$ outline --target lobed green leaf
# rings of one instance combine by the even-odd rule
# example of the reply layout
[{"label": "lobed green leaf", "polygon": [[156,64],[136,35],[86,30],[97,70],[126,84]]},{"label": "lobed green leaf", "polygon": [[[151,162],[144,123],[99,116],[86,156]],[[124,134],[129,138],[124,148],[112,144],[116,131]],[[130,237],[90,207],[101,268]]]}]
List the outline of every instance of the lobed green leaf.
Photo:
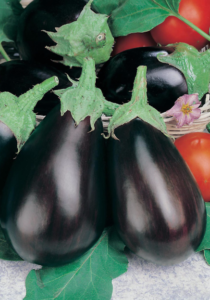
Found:
[{"label": "lobed green leaf", "polygon": [[140,32],[145,32],[150,30],[161,23],[169,16],[179,16],[178,12],[179,8],[180,0],[140,0],[142,1],[134,0],[106,0],[107,9],[105,6],[104,0],[94,0],[93,7],[97,9],[101,13],[107,13],[111,15],[109,23],[113,36],[124,36],[131,33]]},{"label": "lobed green leaf", "polygon": [[54,268],[43,268],[40,270],[32,270],[27,277],[26,282],[26,295],[25,300],[44,300],[48,299],[65,300],[81,300],[85,299],[98,300],[107,300],[111,299],[112,291],[112,279],[117,277],[127,271],[127,266],[128,262],[124,252],[124,245],[113,228],[108,228],[103,233],[95,245],[78,260],[62,267]]},{"label": "lobed green leaf", "polygon": [[[206,212],[207,216],[206,223],[206,228],[204,236],[202,241],[196,251],[197,252],[204,250],[210,249],[210,203],[207,202],[205,203],[206,207]],[[209,261],[210,263],[210,260]]]}]

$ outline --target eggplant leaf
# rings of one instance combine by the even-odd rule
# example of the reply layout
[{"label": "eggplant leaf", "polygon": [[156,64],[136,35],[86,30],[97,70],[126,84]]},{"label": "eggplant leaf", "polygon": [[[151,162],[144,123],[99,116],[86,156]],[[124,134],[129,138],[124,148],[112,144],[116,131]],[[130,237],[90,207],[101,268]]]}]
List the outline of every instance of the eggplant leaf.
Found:
[{"label": "eggplant leaf", "polygon": [[96,80],[95,63],[92,58],[88,57],[83,59],[84,60],[83,64],[82,73],[79,82],[74,81],[68,77],[73,85],[67,89],[57,90],[53,92],[60,98],[61,104],[61,115],[64,115],[66,111],[70,111],[75,122],[76,126],[83,120],[88,116],[90,116],[91,131],[95,129],[94,125],[97,119],[101,117],[102,113],[108,115],[112,115],[117,107],[120,105],[114,103],[108,102],[104,97],[100,89],[95,87]]},{"label": "eggplant leaf", "polygon": [[205,250],[204,252],[204,256],[206,261],[209,266],[210,264],[210,250]]},{"label": "eggplant leaf", "polygon": [[168,55],[158,54],[157,58],[160,62],[169,64],[175,67],[181,71],[184,75],[187,82],[188,90],[188,94],[198,93],[199,99],[200,100],[204,94],[208,92],[210,79],[210,49],[204,52],[200,52],[195,48],[185,43],[180,43],[176,44],[167,45],[170,46],[175,47],[175,51]]},{"label": "eggplant leaf", "polygon": [[[141,1],[133,0],[122,1],[118,0],[95,0],[93,7],[97,9],[101,13],[110,13],[113,8],[109,22],[110,27],[113,35],[116,36],[124,36],[131,33],[138,32],[145,32],[150,30],[161,23],[169,16],[175,16],[181,18],[178,12],[179,6],[181,0],[139,0]],[[108,7],[108,10],[105,6],[105,2]]]},{"label": "eggplant leaf", "polygon": [[109,15],[117,8],[121,6],[123,3],[127,1],[128,0],[105,0],[107,1],[99,0],[94,0],[92,4],[93,9],[98,12],[101,13]]},{"label": "eggplant leaf", "polygon": [[22,13],[23,9],[20,3],[20,0],[0,0],[0,52],[4,58],[8,61],[11,59],[9,57],[2,46],[2,41],[8,42],[15,39],[17,31],[18,14],[19,15]]},{"label": "eggplant leaf", "polygon": [[46,299],[67,300],[81,300],[85,299],[98,300],[107,300],[111,299],[112,291],[112,279],[117,277],[127,271],[128,260],[124,253],[124,245],[113,228],[109,228],[104,231],[102,235],[95,245],[78,260],[62,267],[54,268],[47,268],[45,267],[40,270],[32,270],[26,278],[26,295],[25,300],[42,300]]},{"label": "eggplant leaf", "polygon": [[[198,252],[204,250],[210,249],[210,203],[207,202],[205,203],[206,207],[206,212],[207,216],[206,223],[206,228],[205,233],[203,239],[201,243],[197,249],[196,251]],[[210,261],[210,256],[208,253],[209,257],[209,263]]]},{"label": "eggplant leaf", "polygon": [[22,260],[11,247],[7,242],[4,236],[2,229],[0,227],[0,259],[12,261],[18,261]]},{"label": "eggplant leaf", "polygon": [[132,97],[130,102],[124,104],[118,108],[117,108],[109,122],[108,129],[108,136],[105,138],[109,138],[111,136],[116,139],[118,139],[114,133],[115,129],[122,125],[127,123],[136,118],[139,118],[153,126],[159,130],[167,136],[169,136],[167,130],[166,125],[163,119],[158,111],[154,108],[148,104],[147,99],[146,76],[147,66],[139,66],[137,69],[137,74],[134,83],[134,89],[133,87]]},{"label": "eggplant leaf", "polygon": [[[22,10],[23,10],[19,0],[0,0],[0,43],[3,41],[11,41],[11,39],[6,36],[5,31],[5,26],[9,26],[8,25],[11,21],[13,24],[13,16],[16,18],[18,14],[21,14]],[[16,28],[13,29],[16,30]]]}]

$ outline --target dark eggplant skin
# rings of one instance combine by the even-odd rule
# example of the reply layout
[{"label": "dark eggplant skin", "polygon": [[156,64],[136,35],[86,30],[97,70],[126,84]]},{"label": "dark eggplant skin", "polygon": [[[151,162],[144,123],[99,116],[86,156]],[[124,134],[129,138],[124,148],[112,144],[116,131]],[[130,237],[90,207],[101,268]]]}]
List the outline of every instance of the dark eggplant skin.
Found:
[{"label": "dark eggplant skin", "polygon": [[[36,62],[26,61],[22,61],[15,60],[0,64],[0,92],[10,92],[18,97],[23,94],[36,85],[53,76],[57,76],[59,79],[59,85],[53,89],[63,89],[68,87],[72,85],[65,74],[50,65],[46,65]],[[54,107],[60,103],[59,97],[52,92],[48,91],[44,96],[41,101],[38,101],[34,109],[35,113],[43,115],[47,115]]]},{"label": "dark eggplant skin", "polygon": [[106,218],[104,140],[100,133],[103,131],[101,119],[97,121],[95,130],[90,133],[90,122],[89,117],[84,120],[76,127],[69,111],[60,117],[60,105],[53,109],[32,134],[23,147],[13,165],[6,184],[2,198],[1,211],[1,224],[7,238],[20,257],[27,261],[47,266],[59,266],[70,262],[81,256],[85,252],[95,243],[100,236],[105,226]]},{"label": "dark eggplant skin", "polygon": [[195,251],[203,238],[206,224],[206,217],[205,204],[195,181],[190,171],[177,150],[171,140],[149,124],[139,119],[136,119],[127,124],[122,126],[115,130],[115,133],[120,142],[110,138],[108,147],[109,163],[109,188],[111,196],[113,211],[114,223],[120,236],[128,248],[139,256],[149,261],[157,264],[166,265],[174,264],[183,261]]},{"label": "dark eggplant skin", "polygon": [[173,50],[173,48],[159,47],[142,47],[127,50],[118,54],[105,63],[98,74],[97,86],[101,89],[105,98],[109,101],[121,104],[130,101],[132,93],[134,81],[138,66],[142,65],[147,66],[147,95],[149,104],[161,112],[164,112],[172,107],[177,99],[184,94],[188,94],[187,84],[184,75],[179,70],[172,66],[159,62],[156,56],[161,52],[169,55]]},{"label": "dark eggplant skin", "polygon": [[[25,60],[33,60],[41,62],[50,62],[52,59],[57,61],[62,60],[62,57],[50,51],[45,48],[47,46],[52,46],[56,43],[44,32],[42,30],[50,31],[51,32],[55,32],[55,28],[60,27],[65,24],[67,24],[76,21],[80,14],[87,1],[83,0],[68,0],[52,1],[34,0],[26,7],[20,18],[18,25],[18,29],[16,41],[16,44],[20,54],[21,58]],[[56,65],[58,68],[62,67],[61,63]]]},{"label": "dark eggplant skin", "polygon": [[13,163],[16,156],[17,151],[17,141],[13,133],[4,123],[0,122],[0,196],[2,191],[9,173],[9,171]]}]

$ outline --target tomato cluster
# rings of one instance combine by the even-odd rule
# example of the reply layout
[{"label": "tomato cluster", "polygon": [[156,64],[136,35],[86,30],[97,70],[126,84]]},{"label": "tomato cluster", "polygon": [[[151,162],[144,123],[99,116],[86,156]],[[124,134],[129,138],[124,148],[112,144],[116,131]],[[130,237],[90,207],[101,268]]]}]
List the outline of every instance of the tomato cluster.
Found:
[{"label": "tomato cluster", "polygon": [[[113,51],[113,55],[128,49],[139,47],[152,46],[159,44],[163,46],[174,43],[183,42],[193,46],[199,50],[208,44],[207,40],[192,28],[176,17],[172,16],[168,16],[164,22],[154,28],[150,32],[131,34],[125,37],[120,37],[116,39],[116,43]],[[210,22],[210,0],[181,0],[179,7],[179,11],[180,15],[189,21],[200,29],[205,33],[209,34]]]}]

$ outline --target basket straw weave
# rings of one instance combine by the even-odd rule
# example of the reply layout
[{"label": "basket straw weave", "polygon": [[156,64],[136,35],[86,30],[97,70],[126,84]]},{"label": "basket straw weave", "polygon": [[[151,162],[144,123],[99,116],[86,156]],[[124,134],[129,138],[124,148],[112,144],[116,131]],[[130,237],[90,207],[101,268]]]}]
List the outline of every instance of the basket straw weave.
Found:
[{"label": "basket straw weave", "polygon": [[[161,114],[166,124],[166,127],[169,134],[171,136],[175,139],[184,135],[185,134],[192,132],[201,132],[205,130],[206,126],[210,121],[210,98],[208,93],[206,96],[205,103],[201,108],[200,106],[201,112],[201,116],[190,125],[185,125],[180,128],[177,128],[177,124],[175,118],[173,117],[168,117],[165,112]],[[110,117],[102,116],[103,125],[105,130],[106,131],[108,130],[107,129]]]},{"label": "basket straw weave", "polygon": [[[177,128],[176,121],[174,117],[167,117],[165,112],[161,114],[166,124],[167,130],[170,136],[171,135],[175,139],[184,135],[185,134],[192,132],[201,132],[205,130],[206,126],[210,121],[210,97],[208,93],[205,100],[205,104],[201,107],[200,106],[201,112],[201,116],[190,125],[185,125],[180,128]],[[109,123],[110,117],[107,117],[103,114],[102,119],[104,130],[105,131],[107,131],[107,128]],[[39,115],[37,115],[36,118],[37,125],[43,120],[45,116]]]}]

